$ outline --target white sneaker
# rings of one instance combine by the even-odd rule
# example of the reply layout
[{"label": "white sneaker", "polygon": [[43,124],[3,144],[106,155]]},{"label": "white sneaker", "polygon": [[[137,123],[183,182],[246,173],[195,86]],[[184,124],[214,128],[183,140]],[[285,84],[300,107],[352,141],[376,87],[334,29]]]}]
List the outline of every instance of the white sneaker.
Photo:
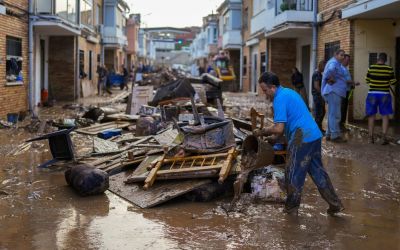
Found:
[{"label": "white sneaker", "polygon": [[400,145],[400,140],[399,141],[398,139],[397,144]]}]

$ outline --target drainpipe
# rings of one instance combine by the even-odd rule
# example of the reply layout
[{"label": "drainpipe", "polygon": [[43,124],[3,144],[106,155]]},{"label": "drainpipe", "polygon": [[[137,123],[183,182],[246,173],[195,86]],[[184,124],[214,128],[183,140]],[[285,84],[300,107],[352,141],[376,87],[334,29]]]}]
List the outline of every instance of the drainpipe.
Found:
[{"label": "drainpipe", "polygon": [[102,19],[102,25],[101,34],[101,64],[104,65],[105,59],[104,43],[103,40],[104,27],[106,15],[106,11],[105,0],[103,0],[102,3],[102,10],[103,14]]},{"label": "drainpipe", "polygon": [[[313,71],[316,69],[317,65],[317,53],[318,33],[318,22],[317,18],[318,14],[318,0],[314,0],[313,3],[313,27],[312,46],[312,61],[311,66]],[[312,102],[311,94],[312,92],[312,86],[310,86],[308,95],[310,100],[309,100],[311,104]]]},{"label": "drainpipe", "polygon": [[34,10],[34,5],[33,1],[29,1],[29,27],[28,36],[29,34],[28,43],[29,67],[29,82],[28,99],[29,110],[32,114],[32,118],[37,118],[37,114],[35,109],[34,96],[34,66],[33,59],[34,41],[33,28],[33,24],[35,20],[36,17],[33,16]]},{"label": "drainpipe", "polygon": [[240,91],[243,91],[243,45],[240,49]]},{"label": "drainpipe", "polygon": [[76,58],[75,62],[76,62],[75,68],[76,72],[75,76],[74,93],[74,101],[76,101],[80,96],[80,90],[79,86],[80,82],[80,69],[79,65],[80,61],[79,54],[79,35],[76,35],[75,38],[75,47],[76,49],[75,54]]}]

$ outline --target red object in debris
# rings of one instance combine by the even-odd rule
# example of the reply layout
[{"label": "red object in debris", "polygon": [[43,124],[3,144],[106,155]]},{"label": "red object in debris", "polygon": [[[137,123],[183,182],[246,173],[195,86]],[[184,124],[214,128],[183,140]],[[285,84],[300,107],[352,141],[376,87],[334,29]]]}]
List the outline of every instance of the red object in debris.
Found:
[{"label": "red object in debris", "polygon": [[42,89],[41,94],[41,104],[47,103],[48,101],[48,90],[46,89]]}]

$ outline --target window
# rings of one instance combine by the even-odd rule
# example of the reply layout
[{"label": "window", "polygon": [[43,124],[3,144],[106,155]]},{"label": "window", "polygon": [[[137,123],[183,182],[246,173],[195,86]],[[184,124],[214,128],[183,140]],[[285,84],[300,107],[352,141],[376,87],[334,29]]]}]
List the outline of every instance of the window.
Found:
[{"label": "window", "polygon": [[79,50],[79,73],[80,79],[84,79],[86,76],[86,74],[84,70],[84,52],[83,50]]},{"label": "window", "polygon": [[244,30],[248,30],[248,23],[249,13],[248,8],[245,8],[244,12],[243,13],[243,28]]},{"label": "window", "polygon": [[115,24],[115,10],[113,6],[106,6],[105,24],[105,26],[114,26]]},{"label": "window", "polygon": [[91,0],[80,0],[80,12],[81,24],[82,24],[89,27],[93,26],[93,1]]},{"label": "window", "polygon": [[377,63],[378,57],[378,53],[369,53],[369,66],[370,66]]},{"label": "window", "polygon": [[102,18],[101,7],[100,5],[96,5],[95,19],[95,23],[93,24],[98,25],[102,24]]},{"label": "window", "polygon": [[213,43],[217,43],[218,39],[218,31],[216,27],[214,27],[213,30]]},{"label": "window", "polygon": [[117,10],[117,23],[116,25],[118,28],[122,28],[123,24],[123,19],[121,11]]},{"label": "window", "polygon": [[246,76],[247,74],[247,58],[245,55],[243,58],[243,76]]},{"label": "window", "polygon": [[227,32],[229,29],[229,12],[227,12],[223,17],[223,32]]},{"label": "window", "polygon": [[93,55],[92,51],[89,51],[89,69],[88,76],[89,80],[92,80],[92,65]]},{"label": "window", "polygon": [[57,0],[59,1],[55,1],[55,6],[56,14],[61,17],[65,19],[74,23],[77,23],[77,0]]},{"label": "window", "polygon": [[22,39],[8,36],[6,38],[6,78],[7,82],[22,82],[22,77],[21,73],[22,65]]},{"label": "window", "polygon": [[340,41],[334,41],[336,42],[325,43],[324,57],[325,61],[327,61],[332,57],[333,57],[335,53],[339,48],[340,50]]},{"label": "window", "polygon": [[260,55],[260,74],[264,73],[265,71],[266,73],[266,53],[264,52],[263,51]]},{"label": "window", "polygon": [[253,16],[257,16],[256,15],[264,10],[265,10],[266,5],[267,1],[265,0],[254,0],[253,3]]}]

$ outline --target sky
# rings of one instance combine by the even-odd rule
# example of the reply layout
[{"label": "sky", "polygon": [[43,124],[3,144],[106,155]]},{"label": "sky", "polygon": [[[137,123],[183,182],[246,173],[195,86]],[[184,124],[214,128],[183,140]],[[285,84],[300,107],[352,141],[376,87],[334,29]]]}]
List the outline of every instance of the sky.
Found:
[{"label": "sky", "polygon": [[202,26],[202,17],[212,13],[213,10],[216,14],[216,10],[224,0],[125,0],[131,8],[131,13],[140,13],[142,20],[142,27],[159,27],[168,26],[180,28],[192,26]]}]

